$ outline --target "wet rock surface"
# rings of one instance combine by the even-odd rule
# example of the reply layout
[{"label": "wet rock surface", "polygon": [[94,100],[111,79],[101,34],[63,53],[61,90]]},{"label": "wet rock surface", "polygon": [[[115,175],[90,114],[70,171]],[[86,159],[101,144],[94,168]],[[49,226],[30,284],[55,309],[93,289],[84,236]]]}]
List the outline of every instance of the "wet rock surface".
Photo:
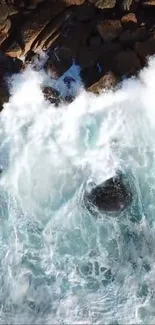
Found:
[{"label": "wet rock surface", "polygon": [[101,184],[93,187],[90,193],[85,193],[84,198],[84,203],[86,207],[87,208],[91,211],[94,207],[97,208],[102,211],[108,211],[110,212],[115,211],[119,211],[123,210],[130,204],[132,200],[132,196],[131,189],[127,187],[127,186],[124,181],[123,177],[124,176],[120,173],[115,176],[114,177],[107,180]]}]

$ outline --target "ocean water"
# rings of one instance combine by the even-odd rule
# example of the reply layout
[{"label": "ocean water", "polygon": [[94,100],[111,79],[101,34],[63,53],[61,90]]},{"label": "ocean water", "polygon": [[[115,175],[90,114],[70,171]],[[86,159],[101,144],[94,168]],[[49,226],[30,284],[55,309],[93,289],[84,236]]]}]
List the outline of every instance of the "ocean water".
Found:
[{"label": "ocean water", "polygon": [[[76,81],[68,91],[61,80],[55,82],[49,79],[42,70],[36,71],[29,67],[22,74],[16,75],[10,80],[11,97],[9,103],[5,104],[0,116],[0,167],[2,172],[0,176],[0,324],[59,324],[63,325],[74,324],[155,324],[155,147],[155,59],[150,59],[148,67],[141,72],[138,79],[134,78],[124,81],[116,91],[109,91],[96,96],[85,91],[78,75],[78,67],[74,66],[70,72],[76,77]],[[83,204],[83,193],[90,189],[93,183],[99,184],[115,174],[118,169],[123,172],[133,194],[132,204],[123,212],[102,213],[98,211],[95,216],[86,210]],[[71,104],[62,104],[57,108],[45,100],[41,89],[42,85],[54,85],[65,95],[67,91],[76,94],[76,98]]]}]

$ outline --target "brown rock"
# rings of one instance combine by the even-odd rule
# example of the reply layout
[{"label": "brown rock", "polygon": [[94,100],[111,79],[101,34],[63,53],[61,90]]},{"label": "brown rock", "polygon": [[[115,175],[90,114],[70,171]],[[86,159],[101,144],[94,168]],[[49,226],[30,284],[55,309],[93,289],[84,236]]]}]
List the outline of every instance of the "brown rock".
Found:
[{"label": "brown rock", "polygon": [[118,38],[122,30],[122,26],[120,21],[118,20],[105,20],[105,21],[97,26],[98,28],[98,30],[101,36],[104,41],[110,41],[115,39]]},{"label": "brown rock", "polygon": [[66,18],[67,19],[69,15],[69,14],[67,10],[63,12],[47,26],[46,26],[40,34],[36,41],[34,41],[32,46],[31,49],[34,50],[38,50],[42,49],[43,50],[47,50],[47,44],[49,44],[49,39],[50,41],[50,45],[52,44],[52,40],[54,42],[56,38],[60,35],[61,28]]},{"label": "brown rock", "polygon": [[130,13],[125,15],[121,18],[121,22],[123,26],[123,27],[128,29],[137,27],[137,19],[135,14],[134,13]]},{"label": "brown rock", "polygon": [[103,9],[107,9],[114,8],[116,4],[116,0],[90,0],[88,1],[92,3],[98,8]]},{"label": "brown rock", "polygon": [[113,88],[115,87],[118,81],[118,79],[114,73],[110,71],[108,72],[98,81],[92,85],[93,86],[88,87],[88,91],[92,92],[96,94],[99,94],[101,91]]},{"label": "brown rock", "polygon": [[43,30],[48,23],[53,19],[64,9],[64,5],[59,3],[53,3],[50,7],[48,3],[42,7],[38,8],[29,16],[29,20],[22,26],[20,31],[21,33],[24,48],[22,53],[23,55],[27,53],[31,48],[32,47],[33,49],[33,44],[34,40],[36,43],[36,40],[39,35]]},{"label": "brown rock", "polygon": [[118,53],[114,59],[114,63],[113,70],[118,76],[124,76],[122,75],[130,76],[136,73],[137,71],[141,69],[141,66],[140,61],[135,52],[131,50],[121,51],[123,52]]},{"label": "brown rock", "polygon": [[9,14],[9,9],[7,5],[8,4],[2,3],[0,5],[0,24],[3,24],[6,20]]},{"label": "brown rock", "polygon": [[143,64],[146,62],[147,57],[155,54],[155,40],[154,38],[150,38],[150,39],[144,42],[137,42],[135,45],[135,50],[137,54],[140,58],[142,60]]},{"label": "brown rock", "polygon": [[11,20],[9,19],[8,18],[5,22],[5,23],[2,30],[1,31],[2,34],[8,35],[8,31],[10,30],[11,26]]},{"label": "brown rock", "polygon": [[63,1],[67,6],[76,5],[80,5],[84,3],[86,1],[84,0],[63,0]]},{"label": "brown rock", "polygon": [[51,56],[50,57],[47,61],[45,67],[45,69],[50,77],[57,79],[58,78],[62,76],[65,71],[69,69],[73,62],[72,54],[70,50],[70,49],[62,47],[61,47],[52,52]]},{"label": "brown rock", "polygon": [[19,44],[15,41],[13,41],[7,48],[5,51],[6,54],[10,56],[15,58],[15,57],[19,58],[22,54],[22,50]]},{"label": "brown rock", "polygon": [[143,1],[141,5],[145,7],[155,6],[155,0],[147,0]]}]

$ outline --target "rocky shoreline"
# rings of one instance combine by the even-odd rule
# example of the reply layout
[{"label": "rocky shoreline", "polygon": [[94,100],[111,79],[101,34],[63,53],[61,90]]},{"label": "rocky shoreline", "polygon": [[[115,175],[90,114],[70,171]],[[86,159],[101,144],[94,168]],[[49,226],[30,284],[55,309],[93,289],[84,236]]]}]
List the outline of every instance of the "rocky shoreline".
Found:
[{"label": "rocky shoreline", "polygon": [[155,0],[8,0],[0,2],[0,110],[4,102],[8,100],[9,95],[5,79],[9,75],[13,73],[17,73],[26,66],[27,62],[33,62],[34,58],[38,55],[39,51],[48,51],[49,57],[44,67],[48,74],[53,78],[58,78],[72,65],[73,61],[81,67],[81,77],[87,90],[95,93],[99,93],[101,89],[115,86],[122,78],[134,75],[146,64],[148,56],[155,54]]}]

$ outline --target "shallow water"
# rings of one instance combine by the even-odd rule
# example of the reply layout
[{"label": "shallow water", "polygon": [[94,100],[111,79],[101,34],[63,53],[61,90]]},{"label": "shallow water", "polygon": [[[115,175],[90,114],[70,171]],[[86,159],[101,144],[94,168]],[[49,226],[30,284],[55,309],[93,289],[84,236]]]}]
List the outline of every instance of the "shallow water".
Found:
[{"label": "shallow water", "polygon": [[[104,93],[97,97],[84,91],[78,77],[78,68],[74,67],[73,74],[77,73],[77,82],[70,91],[78,93],[76,99],[73,103],[56,108],[44,100],[41,88],[43,84],[53,84],[42,71],[37,72],[29,68],[22,74],[14,76],[11,82],[12,97],[0,116],[0,166],[3,171],[0,180],[0,323],[5,324],[125,324],[155,324],[155,206],[154,202],[155,188],[155,60],[151,59],[149,68],[140,73],[140,80],[134,79],[124,81],[118,90]],[[134,199],[131,206],[121,213],[99,213],[94,217],[83,207],[82,200],[84,191],[89,189],[93,182],[97,184],[114,175],[118,169],[123,171],[134,194]],[[56,85],[65,94],[66,90],[61,79]]]}]

